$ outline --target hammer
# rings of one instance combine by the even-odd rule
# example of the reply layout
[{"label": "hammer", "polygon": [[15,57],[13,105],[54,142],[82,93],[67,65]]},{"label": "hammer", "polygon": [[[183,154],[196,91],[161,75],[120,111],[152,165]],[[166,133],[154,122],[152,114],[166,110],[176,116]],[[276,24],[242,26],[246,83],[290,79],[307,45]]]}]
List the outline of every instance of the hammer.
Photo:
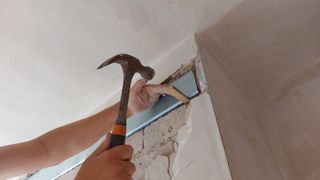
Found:
[{"label": "hammer", "polygon": [[151,67],[143,66],[140,61],[136,58],[130,55],[126,54],[119,54],[110,58],[100,65],[97,69],[100,69],[113,63],[119,63],[122,67],[124,77],[122,90],[119,110],[115,125],[113,127],[111,134],[111,143],[109,149],[121,145],[125,145],[126,133],[126,118],[130,91],[131,83],[133,77],[136,72],[140,73],[141,77],[147,80],[151,80],[154,76],[155,72]]}]

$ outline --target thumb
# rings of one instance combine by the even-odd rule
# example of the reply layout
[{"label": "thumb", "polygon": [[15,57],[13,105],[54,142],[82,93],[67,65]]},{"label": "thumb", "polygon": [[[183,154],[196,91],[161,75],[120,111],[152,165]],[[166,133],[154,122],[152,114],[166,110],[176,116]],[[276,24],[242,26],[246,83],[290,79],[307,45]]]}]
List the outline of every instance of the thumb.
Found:
[{"label": "thumb", "polygon": [[132,91],[134,93],[140,92],[142,88],[146,85],[147,81],[148,80],[142,79],[141,79],[137,81],[132,88],[131,92]]},{"label": "thumb", "polygon": [[108,150],[108,149],[110,145],[111,139],[111,135],[109,134],[107,134],[105,139],[100,145],[90,156],[97,156],[104,152],[104,151]]}]

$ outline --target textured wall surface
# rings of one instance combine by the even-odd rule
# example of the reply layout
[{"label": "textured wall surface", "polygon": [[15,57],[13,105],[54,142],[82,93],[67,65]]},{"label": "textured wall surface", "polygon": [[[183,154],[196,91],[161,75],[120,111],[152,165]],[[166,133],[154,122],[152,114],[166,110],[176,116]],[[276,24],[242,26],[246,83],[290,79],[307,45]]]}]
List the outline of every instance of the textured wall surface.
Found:
[{"label": "textured wall surface", "polygon": [[[143,130],[140,131],[127,139],[126,143],[132,145],[135,150],[133,160],[135,164],[137,169],[134,175],[134,180],[168,180],[172,179],[173,175],[173,164],[176,153],[178,147],[177,138],[178,133],[181,127],[185,125],[187,119],[186,116],[186,106],[183,106],[170,113],[149,126]],[[73,170],[60,177],[59,180],[69,180],[74,178],[80,168],[78,167]]]},{"label": "textured wall surface", "polygon": [[137,170],[134,176],[134,180],[170,180],[173,175],[173,164],[176,153],[178,148],[177,137],[180,128],[184,126],[187,120],[186,115],[186,108],[187,107],[183,106],[164,117],[160,119],[143,130],[132,136],[127,140],[127,143],[132,145],[135,150],[133,161],[136,164]]}]

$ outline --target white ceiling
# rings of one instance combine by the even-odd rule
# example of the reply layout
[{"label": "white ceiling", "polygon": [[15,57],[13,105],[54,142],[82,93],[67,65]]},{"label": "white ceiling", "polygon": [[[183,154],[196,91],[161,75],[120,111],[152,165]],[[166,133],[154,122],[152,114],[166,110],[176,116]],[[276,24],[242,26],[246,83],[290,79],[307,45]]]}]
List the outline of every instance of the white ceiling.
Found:
[{"label": "white ceiling", "polygon": [[[0,145],[20,142],[37,136],[51,129],[87,115],[120,90],[122,81],[122,72],[119,66],[111,66],[101,71],[96,71],[96,67],[102,63],[105,59],[119,53],[128,53],[140,58],[143,63],[155,67],[155,63],[161,63],[160,57],[194,32],[207,26],[241,0],[139,0],[130,1],[118,0],[80,0],[57,1],[41,0],[20,1],[0,0],[0,118]],[[158,75],[162,69],[157,69]]]}]

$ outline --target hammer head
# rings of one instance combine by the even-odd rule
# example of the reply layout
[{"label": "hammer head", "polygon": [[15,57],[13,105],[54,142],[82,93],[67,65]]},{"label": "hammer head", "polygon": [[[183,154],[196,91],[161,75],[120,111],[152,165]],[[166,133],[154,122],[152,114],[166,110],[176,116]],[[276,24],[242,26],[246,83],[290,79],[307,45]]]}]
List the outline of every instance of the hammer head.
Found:
[{"label": "hammer head", "polygon": [[97,68],[98,69],[100,69],[113,63],[117,63],[121,65],[124,73],[130,73],[135,74],[136,72],[140,73],[141,77],[147,80],[151,80],[154,76],[155,72],[152,68],[147,66],[143,66],[140,61],[136,58],[130,55],[126,54],[119,54],[117,55],[112,57],[108,59]]}]

